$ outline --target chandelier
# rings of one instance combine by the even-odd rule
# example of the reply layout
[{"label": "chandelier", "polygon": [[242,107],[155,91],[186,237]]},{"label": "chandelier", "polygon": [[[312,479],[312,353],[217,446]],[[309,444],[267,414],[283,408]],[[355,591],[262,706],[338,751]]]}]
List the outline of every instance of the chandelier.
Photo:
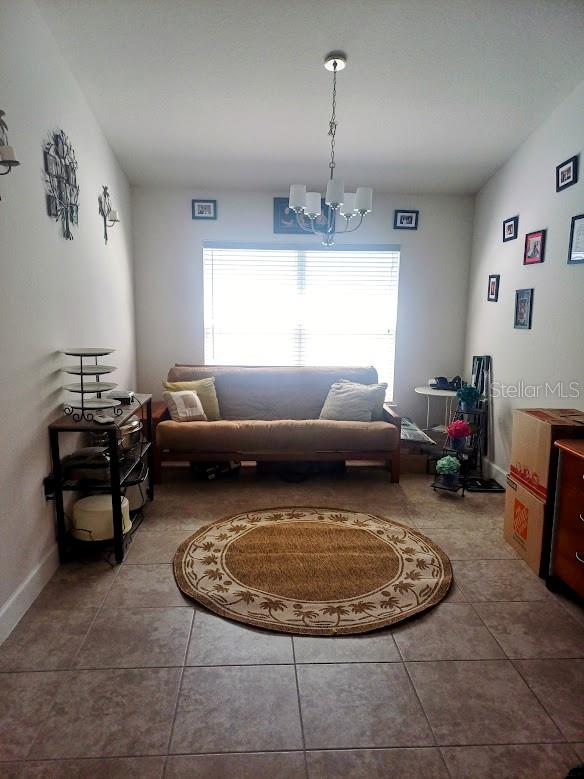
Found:
[{"label": "chandelier", "polygon": [[337,235],[356,231],[361,225],[366,214],[371,212],[373,191],[371,187],[358,187],[355,193],[345,192],[343,181],[334,178],[336,133],[338,124],[336,118],[336,94],[337,72],[345,69],[347,61],[346,54],[336,51],[328,54],[324,61],[324,67],[333,74],[332,95],[332,109],[328,132],[331,150],[329,166],[330,173],[326,188],[325,202],[328,207],[323,212],[320,192],[306,192],[306,185],[294,184],[290,186],[289,207],[295,214],[298,226],[304,231],[321,237],[324,246],[333,246]]}]

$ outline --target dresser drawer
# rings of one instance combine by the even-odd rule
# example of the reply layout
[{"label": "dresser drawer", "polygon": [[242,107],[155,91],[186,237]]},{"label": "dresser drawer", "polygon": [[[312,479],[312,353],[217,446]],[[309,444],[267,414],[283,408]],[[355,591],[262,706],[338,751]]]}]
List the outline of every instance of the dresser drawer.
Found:
[{"label": "dresser drawer", "polygon": [[554,552],[552,568],[553,576],[559,577],[565,583],[576,593],[582,598],[584,598],[584,555],[581,551],[575,550],[573,546],[567,545],[560,547],[556,546]]},{"label": "dresser drawer", "polygon": [[569,454],[562,454],[561,478],[560,489],[562,494],[566,489],[572,492],[580,493],[584,501],[584,460]]}]

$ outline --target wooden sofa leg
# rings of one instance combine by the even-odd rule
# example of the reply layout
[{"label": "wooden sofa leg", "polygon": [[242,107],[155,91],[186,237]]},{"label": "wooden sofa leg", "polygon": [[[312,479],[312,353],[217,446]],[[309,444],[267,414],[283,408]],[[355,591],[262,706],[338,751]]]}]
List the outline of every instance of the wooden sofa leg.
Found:
[{"label": "wooden sofa leg", "polygon": [[400,479],[400,450],[396,449],[392,454],[390,459],[386,461],[387,468],[391,473],[391,483],[399,483]]}]

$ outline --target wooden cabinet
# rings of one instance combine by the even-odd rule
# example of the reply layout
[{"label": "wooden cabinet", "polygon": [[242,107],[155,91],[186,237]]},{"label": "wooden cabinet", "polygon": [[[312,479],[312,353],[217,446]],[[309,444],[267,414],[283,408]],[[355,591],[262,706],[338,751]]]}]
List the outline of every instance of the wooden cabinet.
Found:
[{"label": "wooden cabinet", "polygon": [[558,440],[555,445],[560,449],[552,542],[552,552],[549,575],[563,582],[582,598],[584,598],[584,440]]}]

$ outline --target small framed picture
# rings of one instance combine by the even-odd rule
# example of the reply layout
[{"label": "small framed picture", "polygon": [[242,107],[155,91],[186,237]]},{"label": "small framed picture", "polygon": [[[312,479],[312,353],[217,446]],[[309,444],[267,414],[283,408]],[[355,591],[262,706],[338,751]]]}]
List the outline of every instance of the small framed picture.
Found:
[{"label": "small framed picture", "polygon": [[546,229],[536,231],[526,234],[525,241],[523,265],[527,265],[541,263],[544,261],[545,253],[545,249]]},{"label": "small framed picture", "polygon": [[499,288],[500,280],[500,275],[489,275],[488,295],[487,300],[494,303],[498,301]]},{"label": "small framed picture", "polygon": [[57,218],[58,214],[58,208],[57,199],[52,195],[46,195],[47,214],[51,217]]},{"label": "small framed picture", "polygon": [[192,199],[192,219],[215,220],[217,219],[217,200],[204,200]]},{"label": "small framed picture", "polygon": [[568,259],[568,264],[577,264],[584,263],[584,213],[576,216],[572,217],[571,226],[569,246]]},{"label": "small framed picture", "polygon": [[518,228],[519,216],[515,216],[510,218],[503,221],[503,242],[511,241],[517,239],[518,235]]},{"label": "small framed picture", "polygon": [[578,182],[578,169],[579,155],[575,155],[556,167],[556,192],[562,191]]},{"label": "small framed picture", "polygon": [[394,210],[394,229],[398,229],[417,230],[418,228],[419,210]]},{"label": "small framed picture", "polygon": [[515,313],[515,318],[514,325],[515,329],[531,329],[532,320],[533,298],[534,291],[532,287],[531,289],[524,289],[516,290]]}]

